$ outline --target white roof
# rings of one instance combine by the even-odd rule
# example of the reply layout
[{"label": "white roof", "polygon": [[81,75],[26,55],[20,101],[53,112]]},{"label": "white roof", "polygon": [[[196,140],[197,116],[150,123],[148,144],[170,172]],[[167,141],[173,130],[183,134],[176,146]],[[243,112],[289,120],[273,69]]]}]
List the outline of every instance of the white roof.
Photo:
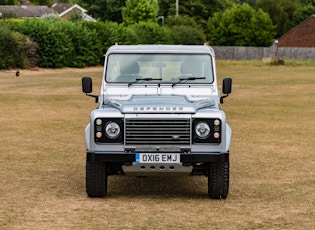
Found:
[{"label": "white roof", "polygon": [[112,46],[108,49],[107,54],[112,53],[165,53],[206,53],[215,56],[214,50],[210,47],[206,45],[161,45],[163,44],[155,45],[157,44],[151,45],[119,45],[117,44]]}]

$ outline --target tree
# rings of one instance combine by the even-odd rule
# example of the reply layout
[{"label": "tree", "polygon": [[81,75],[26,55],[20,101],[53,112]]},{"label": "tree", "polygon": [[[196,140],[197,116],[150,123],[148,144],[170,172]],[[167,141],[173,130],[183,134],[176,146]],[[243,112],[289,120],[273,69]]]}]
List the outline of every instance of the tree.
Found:
[{"label": "tree", "polygon": [[82,11],[75,11],[71,13],[69,17],[69,20],[73,22],[79,21],[83,21],[84,20],[83,15],[81,12]]},{"label": "tree", "polygon": [[313,14],[315,13],[315,5],[307,4],[309,5],[304,5],[300,7],[294,12],[293,19],[293,26],[294,26],[300,23],[308,18]]},{"label": "tree", "polygon": [[123,22],[128,25],[133,24],[140,22],[157,22],[158,16],[158,11],[159,7],[158,4],[158,0],[126,0],[126,6],[122,8],[122,12]]},{"label": "tree", "polygon": [[104,17],[103,19],[111,21],[116,21],[114,22],[122,23],[122,9],[125,3],[125,0],[107,0],[107,5],[106,10],[105,12],[101,12]]},{"label": "tree", "polygon": [[[213,15],[214,12],[219,12],[223,11],[227,8],[232,6],[234,0],[179,0],[179,16],[188,16],[192,18],[200,25],[206,30],[206,26],[208,18]],[[175,0],[159,0],[159,15],[163,15],[166,19],[169,16],[175,16],[176,14]]]},{"label": "tree", "polygon": [[260,9],[256,10],[250,6],[246,3],[240,5],[235,5],[221,13],[220,12],[214,13],[213,17],[209,18],[208,25],[208,39],[212,45],[241,46],[270,46],[273,41],[274,32],[275,28],[273,25],[271,20],[267,13],[264,12]]},{"label": "tree", "polygon": [[276,25],[276,37],[279,37],[290,29],[292,28],[293,15],[295,11],[299,6],[299,4],[292,0],[276,0],[278,1],[270,0],[257,0],[256,4],[256,8],[259,8],[268,13],[274,25]]},{"label": "tree", "polygon": [[310,5],[308,4],[315,6],[315,0],[299,0],[301,4],[306,5]]},{"label": "tree", "polygon": [[124,6],[125,0],[81,0],[76,2],[88,10],[88,14],[92,16],[94,18],[99,19],[102,21],[112,21],[120,23],[122,22],[122,14],[121,16],[122,7]]},{"label": "tree", "polygon": [[0,0],[0,5],[17,5],[19,1],[15,0]]},{"label": "tree", "polygon": [[239,0],[241,4],[243,3],[247,3],[251,6],[254,7],[256,3],[256,0]]},{"label": "tree", "polygon": [[41,6],[39,5],[47,6],[51,7],[52,5],[52,0],[33,0],[31,1],[33,5],[36,5]]}]

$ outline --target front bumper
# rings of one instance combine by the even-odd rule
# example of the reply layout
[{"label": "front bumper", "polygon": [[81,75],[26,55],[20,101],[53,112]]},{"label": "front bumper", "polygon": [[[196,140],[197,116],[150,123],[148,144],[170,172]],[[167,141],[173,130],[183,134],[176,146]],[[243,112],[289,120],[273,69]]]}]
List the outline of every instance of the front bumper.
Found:
[{"label": "front bumper", "polygon": [[[87,160],[90,161],[97,161],[123,163],[129,163],[131,164],[136,161],[136,154],[132,153],[118,153],[96,152],[87,152]],[[188,163],[208,163],[215,162],[217,161],[219,156],[224,154],[228,154],[228,152],[224,153],[218,153],[191,153],[189,154],[185,153],[181,153],[180,156],[180,160],[183,164]]]}]

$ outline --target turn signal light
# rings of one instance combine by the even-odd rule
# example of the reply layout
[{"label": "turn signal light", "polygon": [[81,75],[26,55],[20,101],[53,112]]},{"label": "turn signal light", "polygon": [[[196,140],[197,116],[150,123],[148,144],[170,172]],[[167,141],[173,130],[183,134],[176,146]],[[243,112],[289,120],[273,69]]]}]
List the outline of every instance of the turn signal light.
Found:
[{"label": "turn signal light", "polygon": [[101,119],[97,119],[96,121],[96,125],[102,125],[102,120]]},{"label": "turn signal light", "polygon": [[215,121],[214,119],[214,124],[215,126],[219,126],[220,124],[220,120],[216,119]]},{"label": "turn signal light", "polygon": [[96,138],[100,139],[102,136],[102,132],[97,132],[96,134]]}]

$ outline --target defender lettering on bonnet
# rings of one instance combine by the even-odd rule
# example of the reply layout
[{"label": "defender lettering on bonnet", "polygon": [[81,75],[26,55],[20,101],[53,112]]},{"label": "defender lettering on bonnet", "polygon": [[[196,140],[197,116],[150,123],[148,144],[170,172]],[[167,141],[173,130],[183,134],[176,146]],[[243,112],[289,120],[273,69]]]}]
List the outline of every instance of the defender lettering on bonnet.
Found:
[{"label": "defender lettering on bonnet", "polygon": [[184,108],[182,107],[133,107],[133,110],[136,111],[170,111],[174,112],[179,111],[184,111]]},{"label": "defender lettering on bonnet", "polygon": [[92,95],[92,79],[88,77],[82,77],[82,88],[84,93],[89,96],[94,97],[99,106],[91,112],[89,124],[85,127],[86,155],[86,190],[89,197],[104,197],[107,193],[107,178],[112,175],[119,174],[130,176],[175,176],[198,175],[202,174],[208,177],[208,197],[214,199],[224,199],[228,197],[229,183],[229,154],[232,130],[226,121],[225,113],[220,107],[226,97],[231,93],[232,83],[231,78],[224,78],[222,86],[222,96],[218,89],[215,69],[215,54],[211,47],[204,45],[197,46],[177,45],[115,45],[110,47],[105,55],[103,78],[100,95]]}]

